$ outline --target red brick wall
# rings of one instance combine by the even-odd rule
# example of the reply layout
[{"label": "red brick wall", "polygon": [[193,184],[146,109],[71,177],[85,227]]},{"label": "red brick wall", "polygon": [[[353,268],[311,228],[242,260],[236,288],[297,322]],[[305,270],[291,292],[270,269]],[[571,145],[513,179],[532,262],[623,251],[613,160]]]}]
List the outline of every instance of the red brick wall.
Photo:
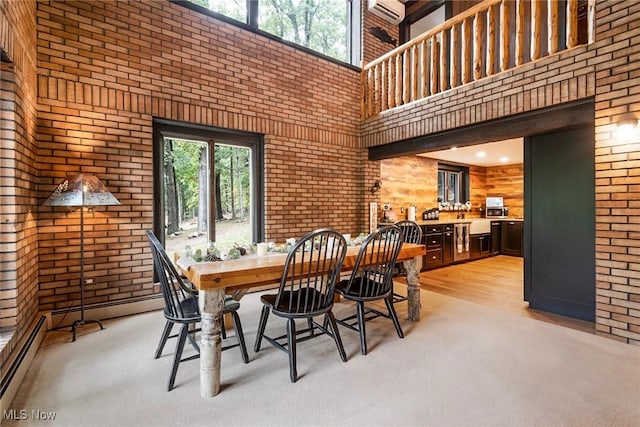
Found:
[{"label": "red brick wall", "polygon": [[623,341],[640,344],[640,132],[628,141],[617,139],[615,124],[622,114],[629,113],[640,119],[640,22],[640,3],[633,1],[616,2],[596,2],[596,41],[592,49],[599,56],[595,66],[596,88],[595,102],[596,214],[596,328],[602,333]]},{"label": "red brick wall", "polygon": [[[36,214],[36,187],[37,183],[36,154],[35,39],[35,1],[1,1],[0,6],[0,47],[9,58],[11,64],[0,64],[0,310],[0,331],[3,338],[0,342],[3,364],[38,312],[36,295],[38,287],[37,267],[38,253]],[[4,337],[13,336],[8,343]]]},{"label": "red brick wall", "polygon": [[[95,173],[121,201],[123,206],[100,208],[86,218],[86,278],[94,278],[94,284],[87,286],[87,303],[118,301],[154,293],[151,283],[151,259],[143,231],[152,227],[152,116],[265,134],[266,206],[266,233],[269,240],[282,240],[320,226],[329,226],[353,233],[364,229],[367,206],[361,192],[367,178],[364,151],[359,148],[359,73],[166,1],[38,2],[38,43],[39,159],[42,165],[40,195],[43,199],[65,175],[81,171]],[[49,310],[78,304],[78,215],[55,208],[41,208],[40,309]]]},{"label": "red brick wall", "polygon": [[[363,10],[362,20],[363,42],[362,57],[365,64],[374,60],[399,45],[399,26],[386,21],[380,17],[367,11],[367,0],[362,0]],[[397,42],[396,46],[382,41],[372,35],[370,30],[375,27],[379,27],[388,33],[390,37]]]},{"label": "red brick wall", "polygon": [[596,327],[601,334],[634,344],[640,344],[640,249],[640,218],[637,214],[640,189],[639,139],[622,142],[615,137],[615,123],[622,114],[629,112],[640,118],[640,37],[640,3],[628,0],[596,2],[596,28],[594,44],[559,53],[527,65],[438,94],[421,101],[397,108],[363,123],[363,146],[370,147],[503,117],[591,97],[595,97],[596,183]]}]

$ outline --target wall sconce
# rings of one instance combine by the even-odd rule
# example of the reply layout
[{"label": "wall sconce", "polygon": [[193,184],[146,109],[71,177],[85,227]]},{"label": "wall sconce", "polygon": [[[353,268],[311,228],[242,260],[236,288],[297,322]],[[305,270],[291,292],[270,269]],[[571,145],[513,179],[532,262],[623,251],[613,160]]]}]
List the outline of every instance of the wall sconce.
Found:
[{"label": "wall sconce", "polygon": [[383,183],[379,180],[376,180],[370,189],[372,195],[374,195],[380,191],[382,184]]},{"label": "wall sconce", "polygon": [[618,139],[623,140],[627,140],[631,138],[634,134],[638,125],[638,120],[632,115],[624,115],[619,118],[616,124],[617,128],[617,135]]},{"label": "wall sconce", "polygon": [[369,33],[371,34],[379,40],[384,43],[390,44],[391,45],[395,47],[397,46],[398,41],[392,38],[386,30],[380,27],[376,26],[369,29]]}]

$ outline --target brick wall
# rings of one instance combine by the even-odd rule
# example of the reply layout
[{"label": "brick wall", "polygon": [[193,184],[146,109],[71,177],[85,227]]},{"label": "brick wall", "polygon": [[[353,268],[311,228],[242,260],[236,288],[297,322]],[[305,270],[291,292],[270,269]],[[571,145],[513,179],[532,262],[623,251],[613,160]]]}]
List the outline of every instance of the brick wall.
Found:
[{"label": "brick wall", "polygon": [[[387,52],[395,48],[399,44],[399,26],[388,22],[378,16],[367,11],[367,1],[363,0],[362,3],[363,8],[362,21],[363,43],[362,56],[364,64],[373,61]],[[377,27],[387,32],[391,38],[397,42],[396,46],[392,44],[384,42],[371,34],[371,29]]]},{"label": "brick wall", "polygon": [[622,114],[629,113],[640,119],[640,3],[633,1],[618,2],[596,2],[596,41],[592,49],[597,53],[595,100],[596,228],[596,328],[602,333],[623,341],[640,344],[640,135],[625,141],[616,137],[615,124]]},{"label": "brick wall", "polygon": [[602,335],[640,345],[640,234],[638,209],[640,165],[638,159],[639,139],[622,142],[615,137],[615,123],[621,114],[629,112],[640,118],[640,31],[640,4],[633,1],[596,1],[596,20],[595,43],[551,56],[527,65],[438,94],[421,101],[397,108],[363,123],[362,146],[370,147],[433,133],[587,98],[595,97],[596,183],[596,327]]},{"label": "brick wall", "polygon": [[38,287],[37,269],[38,251],[36,215],[36,159],[35,148],[36,144],[35,49],[35,1],[0,1],[0,47],[11,63],[0,63],[0,306],[0,347],[2,351],[2,366],[37,314],[38,308],[36,295]]},{"label": "brick wall", "polygon": [[[120,301],[156,293],[151,284],[151,259],[144,233],[153,222],[152,177],[152,116],[265,134],[266,235],[269,240],[282,240],[320,226],[329,226],[355,234],[366,227],[367,199],[362,190],[375,170],[364,163],[365,153],[359,146],[359,73],[166,1],[38,2],[38,44],[39,158],[42,165],[40,195],[43,199],[65,175],[82,171],[96,174],[121,201],[121,206],[99,208],[86,217],[85,277],[94,279],[94,284],[86,287],[88,303]],[[78,213],[42,207],[40,217],[40,308],[49,310],[78,304]]]}]

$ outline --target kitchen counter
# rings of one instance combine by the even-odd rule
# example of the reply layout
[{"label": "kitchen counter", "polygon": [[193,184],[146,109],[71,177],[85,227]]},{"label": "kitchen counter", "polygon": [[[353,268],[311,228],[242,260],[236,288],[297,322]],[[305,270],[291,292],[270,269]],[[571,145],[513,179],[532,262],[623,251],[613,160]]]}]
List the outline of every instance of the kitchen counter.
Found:
[{"label": "kitchen counter", "polygon": [[[415,222],[419,225],[437,225],[448,224],[467,223],[471,223],[475,219],[479,218],[467,218],[465,219],[450,219],[428,220],[416,220]],[[395,223],[387,222],[380,222],[379,224],[380,226],[387,225],[392,225]]]},{"label": "kitchen counter", "polygon": [[471,223],[475,218],[466,218],[464,219],[449,219],[427,220],[417,220],[416,222],[420,225],[433,225],[448,224],[452,224]]}]

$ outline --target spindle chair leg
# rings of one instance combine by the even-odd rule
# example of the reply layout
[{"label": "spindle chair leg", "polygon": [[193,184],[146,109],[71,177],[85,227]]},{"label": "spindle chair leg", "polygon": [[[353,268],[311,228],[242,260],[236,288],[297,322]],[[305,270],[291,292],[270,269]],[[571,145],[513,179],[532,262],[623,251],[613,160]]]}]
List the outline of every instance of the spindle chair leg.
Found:
[{"label": "spindle chair leg", "polygon": [[231,312],[232,319],[234,328],[238,341],[241,353],[242,358],[244,363],[248,363],[249,359],[244,338],[243,333],[241,322],[238,313],[234,311],[235,312]]},{"label": "spindle chair leg", "polygon": [[334,339],[338,349],[340,357],[343,362],[347,362],[347,359],[343,344],[338,330],[337,323],[335,317],[331,311],[328,311],[325,316],[325,322],[324,320],[325,325],[329,324],[331,325],[331,329],[333,333]]},{"label": "spindle chair leg", "polygon": [[262,309],[261,316],[259,323],[258,328],[256,339],[254,346],[254,351],[257,353],[260,349],[262,340],[266,326],[268,315],[269,317],[270,309],[268,306],[264,305]]},{"label": "spindle chair leg", "polygon": [[365,325],[365,318],[364,303],[360,301],[357,304],[357,316],[359,333],[360,337],[361,349],[361,354],[366,356],[367,352],[366,334]]},{"label": "spindle chair leg", "polygon": [[297,382],[297,370],[296,347],[296,332],[295,321],[293,318],[289,318],[287,324],[287,332],[288,350],[290,370],[290,378],[291,382]]},{"label": "spindle chair leg", "polygon": [[385,299],[385,303],[387,307],[389,312],[389,316],[390,316],[393,322],[398,335],[400,338],[404,338],[404,335],[396,312],[393,303],[391,295],[390,297],[389,297]]},{"label": "spindle chair leg", "polygon": [[158,359],[161,355],[168,338],[169,338],[171,331],[173,327],[174,323],[169,321],[166,321],[160,341],[155,354],[155,359]]},{"label": "spindle chair leg", "polygon": [[170,391],[174,388],[174,384],[179,365],[181,360],[184,346],[187,338],[188,330],[188,325],[184,324],[181,328],[179,336],[177,341],[172,370],[168,386],[168,391]]}]

